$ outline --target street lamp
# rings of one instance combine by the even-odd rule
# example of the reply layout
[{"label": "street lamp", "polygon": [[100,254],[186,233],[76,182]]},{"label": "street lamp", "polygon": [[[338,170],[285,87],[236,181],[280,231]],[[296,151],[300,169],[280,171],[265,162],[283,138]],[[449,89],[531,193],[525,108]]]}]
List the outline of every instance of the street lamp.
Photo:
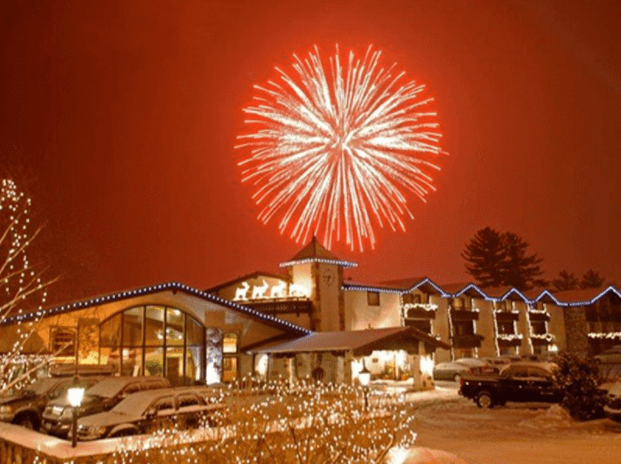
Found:
[{"label": "street lamp", "polygon": [[85,389],[83,385],[81,385],[79,381],[79,377],[75,375],[70,386],[68,389],[68,399],[70,404],[73,408],[72,441],[72,447],[76,447],[77,441],[77,413],[78,409],[81,405]]},{"label": "street lamp", "polygon": [[364,411],[368,410],[368,393],[370,380],[371,376],[371,372],[367,370],[365,363],[363,358],[362,362],[363,366],[362,370],[358,373],[358,378],[363,388],[364,398]]}]

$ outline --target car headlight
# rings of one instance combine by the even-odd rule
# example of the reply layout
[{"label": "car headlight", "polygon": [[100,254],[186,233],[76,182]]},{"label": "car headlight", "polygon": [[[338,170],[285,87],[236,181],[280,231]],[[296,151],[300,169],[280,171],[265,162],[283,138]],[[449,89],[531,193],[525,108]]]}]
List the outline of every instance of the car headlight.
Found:
[{"label": "car headlight", "polygon": [[88,426],[78,425],[78,434],[84,434],[90,437],[94,437],[98,438],[106,434],[106,426]]},{"label": "car headlight", "polygon": [[8,414],[12,413],[12,409],[13,410],[12,406],[6,405],[2,405],[4,406],[0,406],[0,414]]}]

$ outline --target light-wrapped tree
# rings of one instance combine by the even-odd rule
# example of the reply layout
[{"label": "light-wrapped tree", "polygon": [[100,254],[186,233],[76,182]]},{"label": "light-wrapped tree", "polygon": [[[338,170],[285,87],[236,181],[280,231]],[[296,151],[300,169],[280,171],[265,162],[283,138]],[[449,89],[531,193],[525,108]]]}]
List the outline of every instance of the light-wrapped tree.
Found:
[{"label": "light-wrapped tree", "polygon": [[24,356],[25,349],[32,352],[36,321],[25,323],[20,322],[20,316],[26,312],[41,311],[47,297],[47,286],[53,282],[42,279],[43,270],[31,265],[28,254],[29,248],[41,229],[30,230],[30,217],[31,199],[18,189],[15,183],[9,179],[1,179],[0,184],[0,325],[6,326],[4,331],[5,335],[0,346],[0,394],[28,379],[28,373],[37,367],[42,360],[31,357]]}]

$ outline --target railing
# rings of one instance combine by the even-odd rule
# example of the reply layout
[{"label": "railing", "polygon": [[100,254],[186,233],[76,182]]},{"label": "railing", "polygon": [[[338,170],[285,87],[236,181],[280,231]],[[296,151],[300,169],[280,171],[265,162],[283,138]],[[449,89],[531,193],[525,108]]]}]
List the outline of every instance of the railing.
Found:
[{"label": "railing", "polygon": [[479,348],[484,337],[478,334],[468,334],[466,335],[456,335],[452,337],[452,343],[454,348],[459,348],[463,349],[472,348]]},{"label": "railing", "polygon": [[6,423],[0,423],[0,464],[31,463],[35,462],[36,455],[42,464],[60,464],[64,463],[83,464],[89,464],[95,462],[103,461],[117,449],[121,443],[122,438],[118,438],[79,443],[77,447],[72,448],[70,442],[46,435],[14,425]]}]

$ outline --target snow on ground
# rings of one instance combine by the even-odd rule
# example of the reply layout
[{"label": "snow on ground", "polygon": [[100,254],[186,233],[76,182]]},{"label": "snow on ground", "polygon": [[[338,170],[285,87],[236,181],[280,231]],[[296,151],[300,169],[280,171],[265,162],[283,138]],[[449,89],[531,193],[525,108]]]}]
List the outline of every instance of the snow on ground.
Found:
[{"label": "snow on ground", "polygon": [[[472,464],[615,464],[621,463],[621,425],[606,419],[583,422],[572,420],[560,406],[541,403],[509,403],[505,406],[487,410],[479,409],[474,403],[459,396],[454,385],[448,388],[440,386],[433,392],[409,393],[406,398],[411,402],[415,416],[414,427],[417,437],[419,456],[396,462],[395,464],[467,463]],[[430,450],[440,450],[450,454],[441,454]],[[427,461],[423,459],[423,453],[429,453]]]}]

